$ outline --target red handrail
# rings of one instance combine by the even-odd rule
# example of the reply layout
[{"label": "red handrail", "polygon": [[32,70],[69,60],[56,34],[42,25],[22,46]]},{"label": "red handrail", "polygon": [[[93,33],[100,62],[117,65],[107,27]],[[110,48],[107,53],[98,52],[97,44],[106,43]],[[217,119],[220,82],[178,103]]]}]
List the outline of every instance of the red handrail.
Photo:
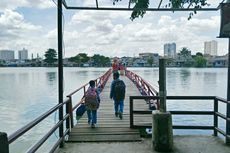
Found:
[{"label": "red handrail", "polygon": [[[144,79],[133,72],[126,69],[125,72],[126,76],[136,85],[142,95],[149,96],[158,96],[158,91],[155,89],[146,81]],[[159,101],[157,101],[157,108],[159,108]]]},{"label": "red handrail", "polygon": [[[112,72],[111,69],[111,68],[107,71],[101,76],[96,79],[95,78],[96,86],[97,87],[101,87],[103,89],[104,86]],[[70,97],[82,89],[84,89],[84,94],[85,92],[85,88],[90,84],[88,83],[85,84],[71,93],[66,96],[66,97]]]},{"label": "red handrail", "polygon": [[148,83],[144,79],[133,72],[128,70],[126,70],[126,73],[125,73],[128,78],[135,83],[138,88],[142,88],[145,95],[151,96],[155,96],[158,95],[158,91],[155,89]]}]

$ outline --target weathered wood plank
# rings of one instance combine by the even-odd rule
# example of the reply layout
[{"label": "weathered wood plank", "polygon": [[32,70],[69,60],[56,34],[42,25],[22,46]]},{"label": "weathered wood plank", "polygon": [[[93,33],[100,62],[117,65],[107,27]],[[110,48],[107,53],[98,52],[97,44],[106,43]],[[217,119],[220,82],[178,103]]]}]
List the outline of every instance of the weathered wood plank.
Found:
[{"label": "weathered wood plank", "polygon": [[139,135],[132,135],[128,134],[128,135],[123,134],[121,135],[95,135],[85,136],[87,135],[81,136],[76,136],[76,135],[69,138],[69,142],[112,142],[117,141],[121,142],[132,141],[140,141],[141,139]]},{"label": "weathered wood plank", "polygon": [[107,132],[114,131],[112,132],[120,131],[125,132],[123,131],[132,132],[136,132],[136,131],[135,129],[131,129],[128,127],[114,127],[112,128],[106,127],[102,128],[95,128],[94,130],[87,128],[73,128],[71,132],[75,133],[76,132]]}]

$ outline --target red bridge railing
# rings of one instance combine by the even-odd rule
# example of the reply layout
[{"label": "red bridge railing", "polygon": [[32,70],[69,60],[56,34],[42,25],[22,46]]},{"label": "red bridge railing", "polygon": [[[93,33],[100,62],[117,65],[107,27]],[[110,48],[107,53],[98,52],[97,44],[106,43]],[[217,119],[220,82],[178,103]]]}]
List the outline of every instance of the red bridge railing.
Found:
[{"label": "red bridge railing", "polygon": [[158,94],[157,90],[152,87],[149,83],[139,76],[133,72],[128,70],[127,69],[125,73],[128,78],[133,82],[134,82],[134,83],[140,91],[142,95],[153,96],[159,95]]},{"label": "red bridge railing", "polygon": [[[136,86],[139,90],[142,96],[158,96],[158,91],[155,89],[146,81],[141,77],[133,72],[126,69],[125,74]],[[157,110],[159,107],[159,100],[157,100],[156,104]],[[151,102],[149,101],[146,103],[150,104]]]}]

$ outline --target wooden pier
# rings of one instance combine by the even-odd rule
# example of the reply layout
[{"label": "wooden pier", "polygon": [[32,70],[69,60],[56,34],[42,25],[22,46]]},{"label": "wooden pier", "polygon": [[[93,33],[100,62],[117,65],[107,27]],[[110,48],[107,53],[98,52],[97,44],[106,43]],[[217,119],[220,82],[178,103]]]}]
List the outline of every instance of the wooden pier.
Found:
[{"label": "wooden pier", "polygon": [[[140,93],[134,83],[130,81],[127,77],[123,76],[120,76],[120,80],[121,79],[125,82],[126,86],[126,96],[124,104],[124,108],[123,119],[119,119],[119,117],[115,117],[113,100],[109,98],[110,91],[110,87],[112,80],[112,76],[110,76],[110,77],[104,88],[104,89],[100,95],[101,99],[101,103],[97,113],[97,121],[96,128],[91,128],[87,121],[87,114],[86,112],[80,120],[79,120],[77,124],[71,131],[67,142],[113,142],[117,141],[121,142],[134,141],[139,141],[141,140],[139,130],[137,129],[132,129],[130,128],[129,113],[129,96],[134,95],[140,95]],[[145,105],[145,101],[143,99],[142,102],[134,106],[140,108],[143,110],[147,110],[149,105]]]}]

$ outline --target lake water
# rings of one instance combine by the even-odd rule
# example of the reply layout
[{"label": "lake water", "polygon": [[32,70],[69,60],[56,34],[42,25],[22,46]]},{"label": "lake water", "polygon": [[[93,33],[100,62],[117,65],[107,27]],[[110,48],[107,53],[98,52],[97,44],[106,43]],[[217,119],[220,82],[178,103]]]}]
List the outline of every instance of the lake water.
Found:
[{"label": "lake water", "polygon": [[[0,127],[0,131],[10,134],[40,115],[58,103],[57,85],[58,81],[58,77],[57,68],[0,68],[0,116],[1,122]],[[226,98],[227,91],[227,68],[167,68],[167,95],[187,95],[200,96],[204,95],[211,96],[218,96]],[[89,80],[94,79],[102,75],[108,68],[64,68],[64,95],[66,95],[89,81]],[[15,153],[24,152],[52,127],[57,121],[58,116],[56,112],[55,114],[51,116],[33,129],[28,133],[24,135],[18,140],[10,145],[10,152]],[[196,102],[182,101],[167,101],[167,108],[170,110],[213,110],[213,105],[208,101],[200,101]],[[129,68],[150,83],[153,87],[158,88],[157,82],[159,79],[158,68]],[[179,124],[181,123],[191,125],[191,123],[195,125],[212,125],[212,118],[196,116],[185,117],[177,116],[173,118],[173,124]],[[55,133],[38,152],[46,152],[48,145],[53,145],[53,140],[57,139],[58,132]],[[225,112],[225,106],[220,104],[220,111]],[[221,128],[225,129],[225,122],[220,121]]]}]

